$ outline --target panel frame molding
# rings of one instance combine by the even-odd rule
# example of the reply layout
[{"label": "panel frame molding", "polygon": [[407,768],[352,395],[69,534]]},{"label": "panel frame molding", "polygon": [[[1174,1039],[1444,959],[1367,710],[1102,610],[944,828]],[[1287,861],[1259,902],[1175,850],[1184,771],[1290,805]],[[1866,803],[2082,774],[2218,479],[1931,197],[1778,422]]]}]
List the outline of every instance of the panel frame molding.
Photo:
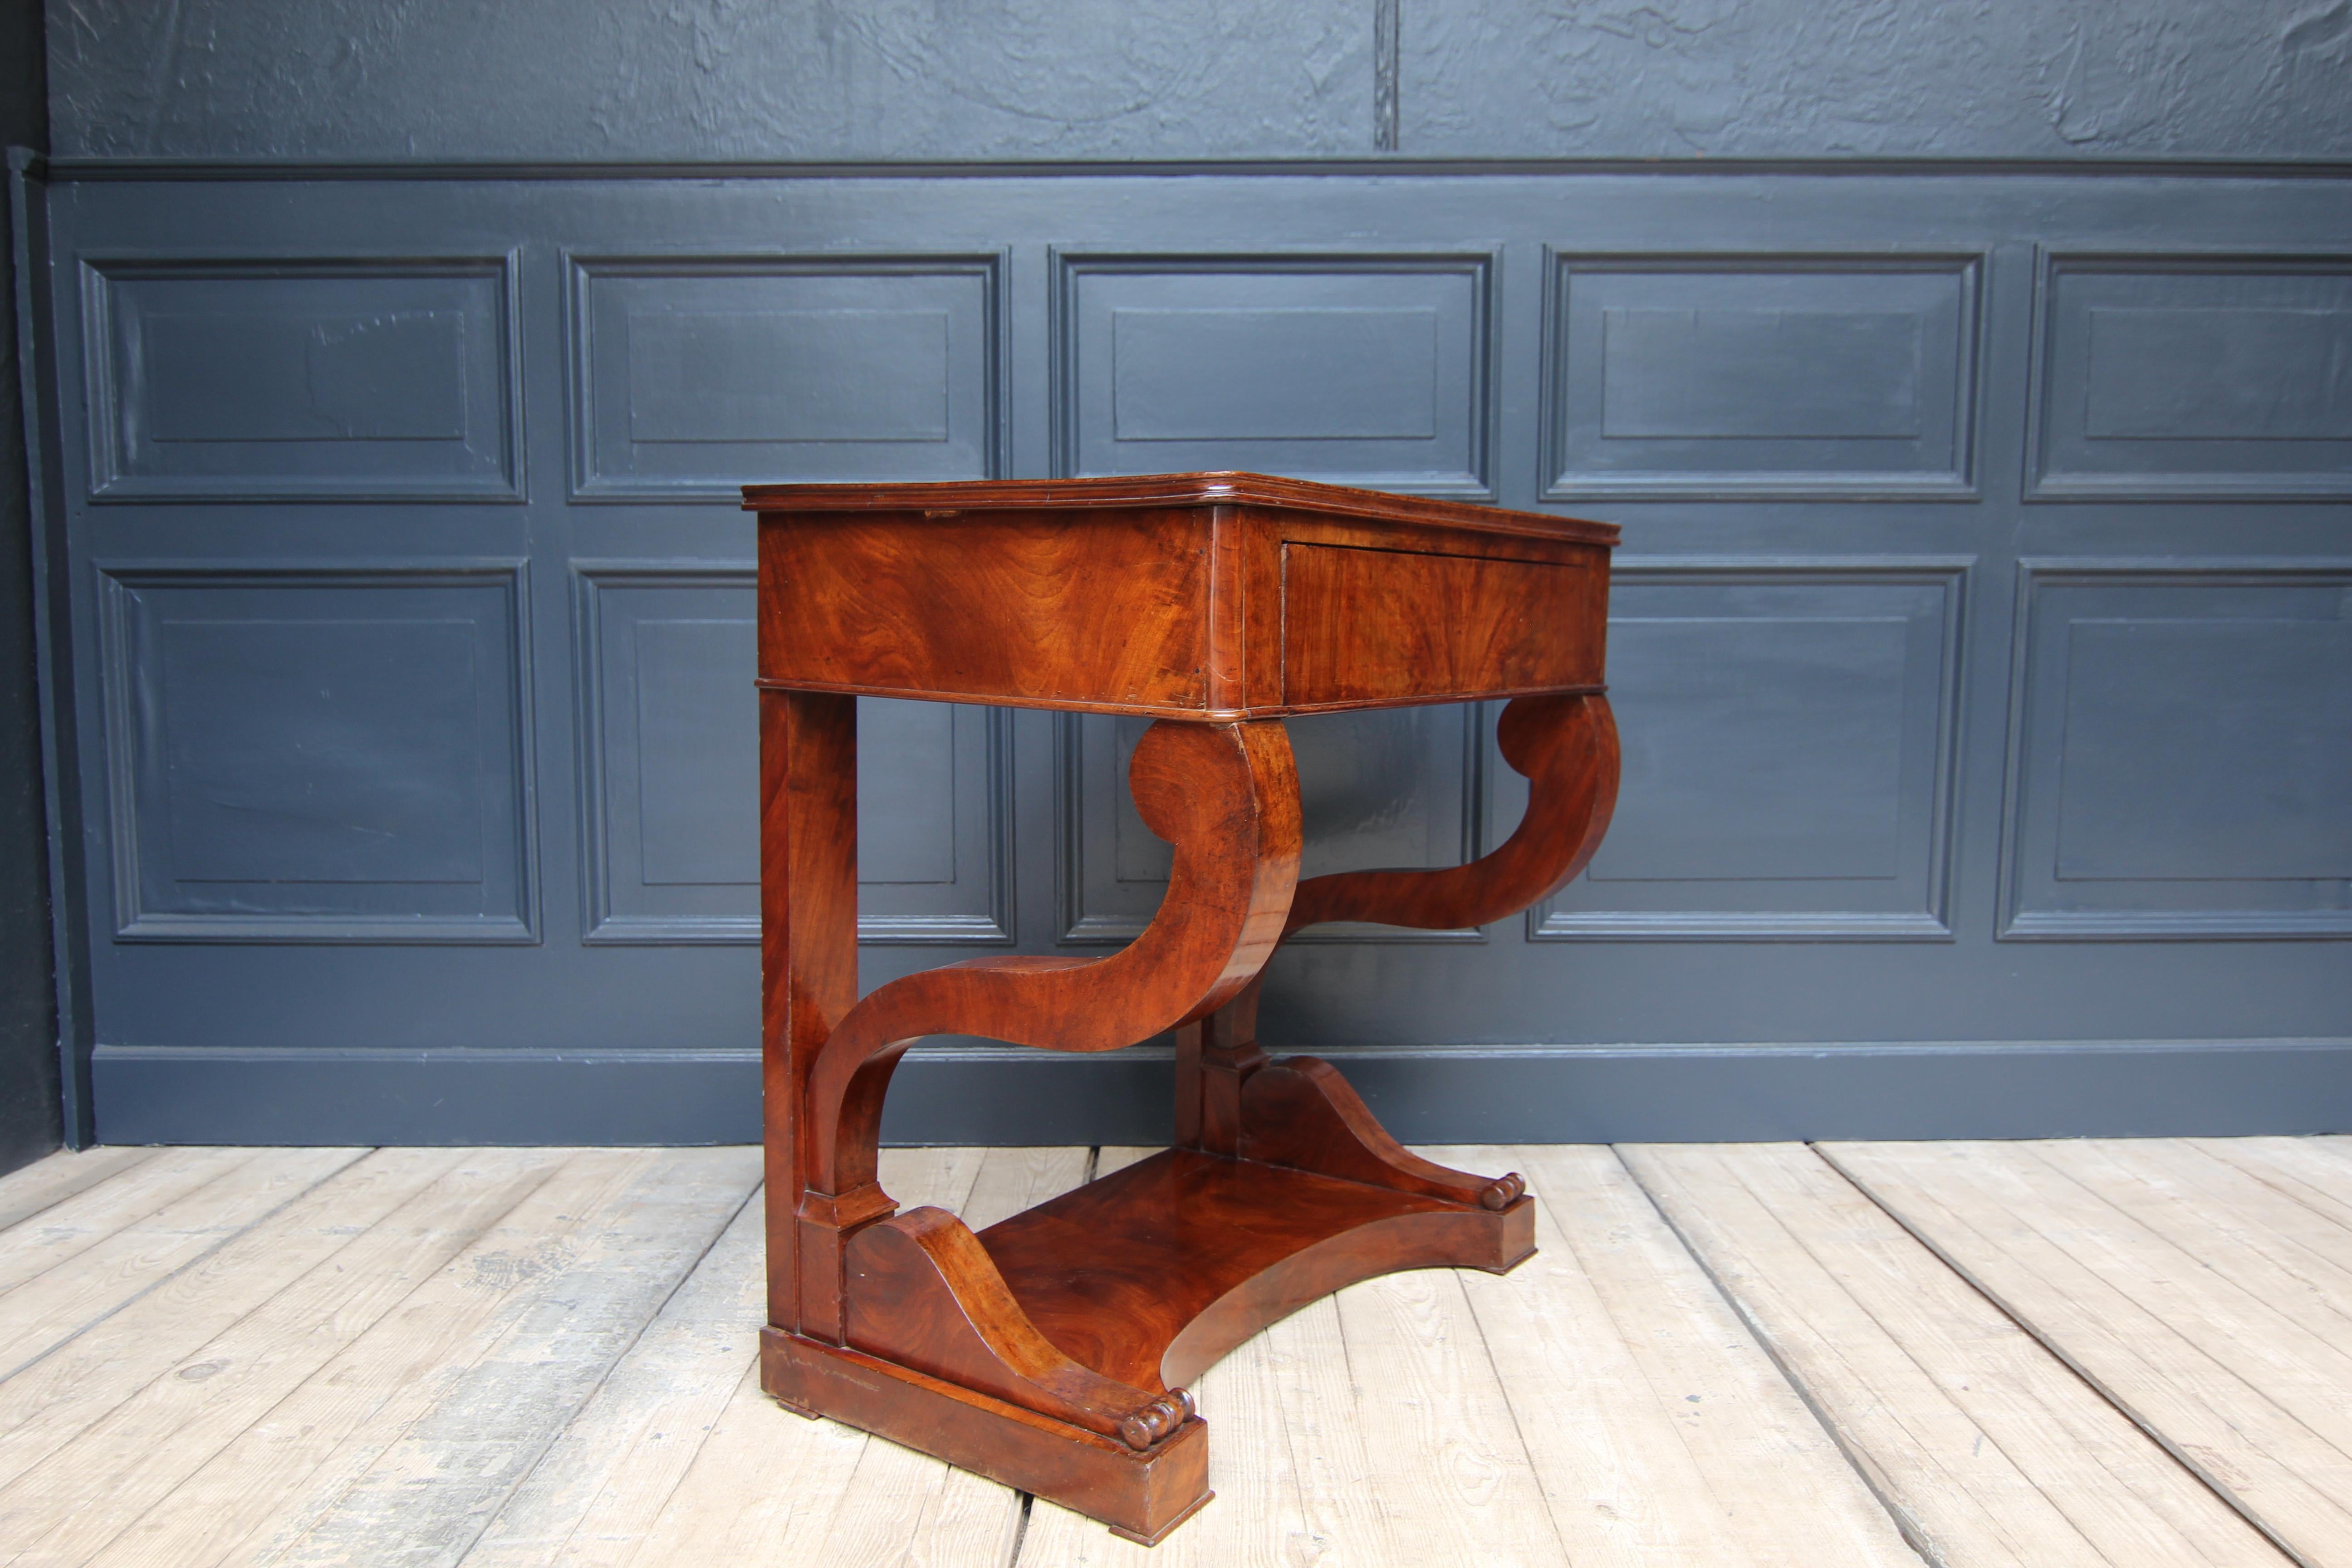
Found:
[{"label": "panel frame molding", "polygon": [[[529,502],[521,246],[472,255],[375,252],[234,255],[110,248],[75,254],[79,307],[79,362],[84,392],[85,503],[95,505],[273,505],[285,503],[519,505]],[[346,485],[294,482],[192,489],[180,482],[133,477],[119,446],[122,404],[114,367],[117,330],[109,285],[121,276],[230,278],[282,273],[290,277],[400,278],[477,276],[494,273],[501,319],[498,349],[503,394],[497,406],[503,457],[497,483],[467,487],[429,482],[401,484],[374,480]]]},{"label": "panel frame molding", "polygon": [[1470,379],[1477,402],[1468,424],[1470,482],[1431,484],[1387,476],[1342,477],[1330,482],[1370,485],[1400,493],[1491,503],[1500,499],[1496,459],[1501,449],[1502,362],[1500,296],[1506,246],[1497,242],[1451,246],[1387,245],[1362,249],[1314,247],[1278,247],[1223,250],[1138,249],[1061,245],[1048,247],[1047,266],[1053,289],[1047,321],[1050,361],[1048,404],[1052,474],[1068,478],[1079,473],[1081,401],[1076,394],[1079,374],[1078,286],[1087,273],[1212,275],[1259,272],[1367,274],[1466,272],[1472,279],[1475,321],[1470,338],[1474,360]]},{"label": "panel frame molding", "polygon": [[1525,915],[1527,941],[1953,942],[1958,940],[1951,908],[1959,781],[1967,698],[1967,631],[1970,587],[1980,558],[1973,554],[1736,555],[1621,555],[1612,570],[1612,584],[1908,584],[1942,587],[1944,602],[1927,861],[1925,908],[1915,911],[1721,911],[1560,910],[1550,899],[1531,907]]},{"label": "panel frame molding", "polygon": [[2048,382],[2054,364],[2055,293],[2061,275],[2070,270],[2120,270],[2210,276],[2223,272],[2273,275],[2337,270],[2352,278],[2352,252],[2257,251],[2241,247],[2208,248],[2172,247],[2138,250],[2101,247],[2074,249],[2037,242],[2030,331],[2021,498],[2025,502],[2136,501],[2312,502],[2352,499],[2352,470],[2284,477],[2223,473],[2138,474],[2051,473],[2046,466],[2053,445],[2047,427],[2053,404]]},{"label": "panel frame molding", "polygon": [[[93,560],[89,565],[97,592],[103,769],[108,811],[105,838],[111,870],[112,940],[124,944],[160,944],[537,946],[544,942],[529,559],[486,556],[407,559],[284,558],[236,563],[135,558]],[[515,748],[517,915],[482,918],[347,915],[215,915],[145,910],[137,826],[137,727],[131,661],[130,594],[146,584],[426,586],[454,583],[497,584],[504,588],[509,619],[514,679],[509,698]]]},{"label": "panel frame molding", "polygon": [[2352,937],[2352,909],[2290,910],[2037,910],[2024,908],[2024,810],[2031,738],[2033,615],[2039,595],[2051,584],[2174,585],[2200,584],[2248,587],[2299,580],[2338,583],[2352,592],[2352,557],[2120,557],[2028,555],[2018,560],[2004,752],[1995,941],[2005,942],[2325,941]]},{"label": "panel frame molding", "polygon": [[[1542,252],[1540,356],[1537,389],[1537,497],[1542,503],[1574,506],[1594,500],[1727,500],[1982,501],[1982,440],[1992,328],[1987,295],[1992,248],[1891,248],[1883,251],[1767,249],[1582,250],[1546,243]],[[1703,273],[1735,268],[1763,272],[1873,274],[1958,272],[1961,279],[1954,405],[1954,464],[1949,470],[1906,476],[1897,471],[1822,471],[1693,473],[1654,472],[1565,479],[1564,381],[1569,358],[1564,290],[1575,273]]]},{"label": "panel frame molding", "polygon": [[999,479],[1010,473],[1012,440],[1010,247],[926,252],[892,248],[873,250],[757,250],[630,247],[623,251],[567,245],[559,251],[562,298],[566,500],[572,504],[677,504],[740,506],[740,487],[703,482],[602,479],[594,472],[594,342],[591,285],[597,276],[682,278],[977,274],[982,278],[986,313],[984,388],[987,404],[983,479]]},{"label": "panel frame molding", "polygon": [[[760,916],[643,916],[614,913],[604,706],[608,691],[603,672],[604,590],[628,587],[753,589],[757,567],[707,559],[579,557],[571,562],[575,748],[574,792],[579,835],[582,946],[758,946]],[[987,819],[991,826],[982,846],[991,913],[984,916],[860,916],[856,938],[861,946],[1009,945],[1015,942],[1013,710],[990,707],[987,713]]]}]

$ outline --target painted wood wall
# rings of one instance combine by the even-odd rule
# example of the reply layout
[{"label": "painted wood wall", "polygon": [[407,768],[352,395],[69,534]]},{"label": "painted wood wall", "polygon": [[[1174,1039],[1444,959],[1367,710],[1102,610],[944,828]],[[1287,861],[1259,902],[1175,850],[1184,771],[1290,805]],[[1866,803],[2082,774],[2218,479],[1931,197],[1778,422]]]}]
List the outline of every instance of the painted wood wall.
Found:
[{"label": "painted wood wall", "polygon": [[[1619,821],[1587,879],[1521,922],[1426,938],[1335,932],[1276,961],[1267,1037],[1344,1058],[1392,1125],[1418,1139],[1634,1139],[2322,1130],[2352,1113],[2352,201],[2341,157],[2352,141],[2344,26],[2279,6],[2194,49],[2219,13],[2179,5],[2165,28],[2019,6],[1964,29],[1927,5],[1800,62],[1808,20],[1765,47],[1748,13],[1648,9],[1552,25],[1434,6],[1112,8],[1069,28],[1005,6],[998,49],[885,6],[642,17],[547,4],[364,21],[342,8],[184,5],[166,33],[107,3],[50,9],[56,160],[31,184],[56,464],[43,519],[68,625],[58,647],[74,959],[89,978],[71,1107],[104,1139],[341,1141],[733,1139],[755,1131],[750,526],[730,500],[746,479],[1016,476],[1239,467],[1605,518],[1625,525],[1611,656],[1628,759]],[[1099,952],[1149,916],[1166,862],[1118,786],[1133,729],[1113,721],[866,703],[866,982],[985,950]],[[1300,721],[1312,869],[1451,862],[1507,833],[1521,804],[1477,708]],[[1164,1058],[1070,1060],[944,1042],[902,1073],[889,1131],[916,1139],[1148,1142],[1166,1114]],[[1119,166],[1004,159],[1253,157]]]}]

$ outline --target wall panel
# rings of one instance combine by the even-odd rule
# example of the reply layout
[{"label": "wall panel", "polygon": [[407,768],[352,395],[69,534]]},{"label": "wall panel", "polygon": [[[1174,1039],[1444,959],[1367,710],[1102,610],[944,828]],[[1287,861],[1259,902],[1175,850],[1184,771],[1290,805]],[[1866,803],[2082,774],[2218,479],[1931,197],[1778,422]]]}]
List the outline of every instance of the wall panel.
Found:
[{"label": "wall panel", "polygon": [[93,499],[152,500],[520,500],[519,342],[512,258],[477,260],[85,260],[83,277],[94,431],[89,447]]},{"label": "wall panel", "polygon": [[[757,696],[750,677],[754,648],[753,574],[691,565],[584,564],[578,574],[585,942],[603,943],[758,942]],[[1001,942],[1012,941],[1008,824],[1009,715],[979,707],[859,699],[860,940],[869,942]]]},{"label": "wall panel", "polygon": [[2166,562],[2026,562],[2021,573],[2003,934],[2006,938],[2210,939],[2352,935],[2352,563]]},{"label": "wall panel", "polygon": [[2246,500],[2352,497],[2352,257],[2097,255],[2059,253],[2044,257],[2040,286],[2032,479],[2036,498]]},{"label": "wall panel", "polygon": [[1492,258],[1482,255],[1061,256],[1059,425],[1065,471],[1077,476],[1234,468],[1419,493],[1488,500]]},{"label": "wall panel", "polygon": [[571,258],[573,491],[575,500],[707,499],[738,503],[745,482],[984,479],[998,473],[1002,437],[999,258]]},{"label": "wall panel", "polygon": [[1594,256],[1563,252],[1550,257],[1546,499],[1968,496],[1973,493],[1980,258],[1971,256],[1725,255]]},{"label": "wall panel", "polygon": [[536,941],[527,657],[520,568],[122,567],[102,569],[107,730],[117,941],[525,942]]},{"label": "wall panel", "polygon": [[1964,562],[1664,563],[1645,558],[1621,565],[1612,605],[1611,684],[1624,755],[1620,808],[1583,879],[1529,915],[1535,937],[1950,938],[1946,906]]},{"label": "wall panel", "polygon": [[[1478,854],[1482,715],[1473,704],[1312,715],[1286,721],[1298,770],[1306,838],[1300,877],[1368,867],[1431,867],[1454,864]],[[1126,788],[1127,768],[1150,720],[1095,715],[1057,717],[1063,940],[1075,942],[1122,942],[1139,932],[1157,909],[1168,878],[1172,850],[1144,825]],[[1303,933],[1293,941],[1419,942],[1479,940],[1476,931],[1423,931],[1342,923]]]}]

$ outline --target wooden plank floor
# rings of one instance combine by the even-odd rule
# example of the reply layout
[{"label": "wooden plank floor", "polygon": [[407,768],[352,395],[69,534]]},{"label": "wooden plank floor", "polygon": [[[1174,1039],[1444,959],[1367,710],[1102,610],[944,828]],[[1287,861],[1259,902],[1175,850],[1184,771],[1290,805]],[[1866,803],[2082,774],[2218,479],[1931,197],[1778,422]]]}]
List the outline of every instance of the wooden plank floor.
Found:
[{"label": "wooden plank floor", "polygon": [[[1700,1568],[2352,1566],[2352,1138],[1995,1143],[1479,1148],[1434,1152],[1451,1164],[1524,1173],[1538,1199],[1538,1256],[1509,1277],[1424,1270],[1355,1286],[1259,1335],[1201,1380],[1217,1501],[1151,1552],[1080,1517],[836,1425],[794,1418],[759,1394],[753,1363],[761,1291],[756,1150],[139,1149],[59,1155],[0,1179],[0,1564],[390,1564],[484,1568],[767,1564],[1673,1564]],[[891,1150],[882,1176],[902,1204],[940,1203],[984,1226],[1148,1150]]]}]

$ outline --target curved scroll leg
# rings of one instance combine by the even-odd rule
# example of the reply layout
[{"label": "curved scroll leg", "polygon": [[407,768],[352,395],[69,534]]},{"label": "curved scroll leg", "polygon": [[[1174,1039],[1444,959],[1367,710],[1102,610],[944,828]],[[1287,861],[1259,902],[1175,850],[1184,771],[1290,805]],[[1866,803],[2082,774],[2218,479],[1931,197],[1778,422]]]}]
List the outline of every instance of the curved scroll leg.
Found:
[{"label": "curved scroll leg", "polygon": [[1155,724],[1137,749],[1129,776],[1142,818],[1176,848],[1161,911],[1129,948],[1099,962],[1012,956],[948,966],[856,994],[855,710],[850,698],[771,690],[762,694],[762,847],[770,1325],[761,1336],[762,1387],[793,1409],[825,1413],[1087,1511],[1136,1540],[1155,1541],[1208,1500],[1204,1428],[1181,1390],[1140,1389],[1076,1363],[1037,1331],[983,1246],[960,1219],[932,1208],[899,1215],[875,1179],[882,1096],[904,1047],[926,1034],[969,1033],[1058,1050],[1115,1049],[1216,1009],[1251,982],[1280,938],[1297,877],[1299,829],[1296,772],[1280,722]]},{"label": "curved scroll leg", "polygon": [[845,1303],[843,1247],[851,1235],[893,1212],[876,1182],[876,1152],[882,1102],[892,1070],[908,1044],[927,1035],[959,1032],[1064,1051],[1098,1051],[1120,1047],[1216,1008],[1251,982],[1279,938],[1297,877],[1299,833],[1296,774],[1286,732],[1277,721],[1208,724],[1161,721],[1148,731],[1130,764],[1131,793],[1146,823],[1176,848],[1169,888],[1158,917],[1125,951],[1097,962],[1018,956],[976,960],[912,975],[880,987],[849,1010],[814,1055],[800,1098],[796,1214],[797,1297],[789,1323],[805,1335],[842,1343]]},{"label": "curved scroll leg", "polygon": [[[1355,920],[1426,929],[1458,929],[1507,918],[1559,889],[1589,863],[1609,824],[1618,790],[1619,752],[1613,721],[1604,697],[1568,696],[1520,697],[1506,707],[1496,731],[1506,762],[1531,781],[1529,805],[1517,829],[1492,853],[1465,866],[1439,869],[1350,872],[1312,879],[1297,888],[1283,934],[1322,921]],[[1525,1183],[1515,1172],[1495,1179],[1454,1171],[1412,1155],[1386,1132],[1336,1069],[1313,1057],[1269,1061],[1255,1041],[1259,985],[1255,983],[1218,1012],[1179,1031],[1178,1143],[1469,1205],[1507,1216],[1494,1258],[1475,1260],[1483,1268],[1507,1268],[1532,1249],[1532,1213],[1522,1202]]]},{"label": "curved scroll leg", "polygon": [[1521,697],[1508,703],[1497,722],[1496,740],[1507,763],[1531,782],[1528,805],[1521,822],[1506,842],[1483,858],[1457,868],[1349,872],[1310,879],[1297,887],[1282,934],[1329,921],[1360,921],[1420,929],[1455,929],[1486,924],[1518,912],[1558,890],[1583,868],[1601,842],[1613,813],[1619,776],[1619,745],[1607,699],[1596,694]]}]

